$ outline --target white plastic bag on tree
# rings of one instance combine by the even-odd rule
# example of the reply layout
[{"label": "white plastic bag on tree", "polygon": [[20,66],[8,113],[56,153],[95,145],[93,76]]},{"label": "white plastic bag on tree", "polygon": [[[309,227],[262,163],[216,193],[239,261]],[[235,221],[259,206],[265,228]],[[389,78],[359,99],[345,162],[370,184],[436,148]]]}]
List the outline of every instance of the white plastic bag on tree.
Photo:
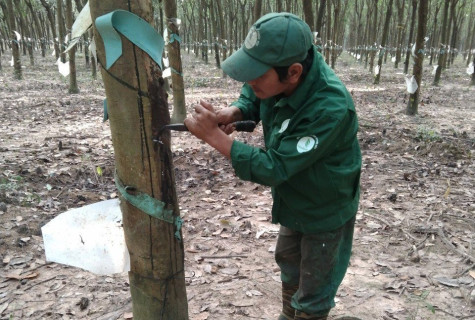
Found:
[{"label": "white plastic bag on tree", "polygon": [[418,87],[417,82],[414,75],[411,77],[408,76],[410,75],[406,75],[405,79],[406,81],[407,90],[410,94],[414,94],[417,91]]},{"label": "white plastic bag on tree", "polygon": [[374,74],[377,75],[380,73],[380,66],[378,65],[376,65],[374,69]]},{"label": "white plastic bag on tree", "polygon": [[438,65],[434,65],[433,68],[432,75],[435,75],[438,67]]},{"label": "white plastic bag on tree", "polygon": [[468,75],[472,75],[474,72],[474,65],[472,61],[467,68],[467,70],[466,71]]}]

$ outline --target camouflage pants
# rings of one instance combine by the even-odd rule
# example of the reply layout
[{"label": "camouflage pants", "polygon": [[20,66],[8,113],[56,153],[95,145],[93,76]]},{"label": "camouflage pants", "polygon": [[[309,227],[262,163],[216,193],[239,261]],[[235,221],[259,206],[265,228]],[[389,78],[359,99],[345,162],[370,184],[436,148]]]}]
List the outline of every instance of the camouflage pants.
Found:
[{"label": "camouflage pants", "polygon": [[281,226],[275,252],[275,259],[281,270],[281,278],[282,282],[291,286],[299,286],[292,298],[291,305],[295,310],[316,316],[328,314],[331,308],[335,306],[334,298],[346,272],[349,263],[351,252],[355,218],[353,218],[344,225],[338,229],[332,231],[313,234],[304,234]]}]

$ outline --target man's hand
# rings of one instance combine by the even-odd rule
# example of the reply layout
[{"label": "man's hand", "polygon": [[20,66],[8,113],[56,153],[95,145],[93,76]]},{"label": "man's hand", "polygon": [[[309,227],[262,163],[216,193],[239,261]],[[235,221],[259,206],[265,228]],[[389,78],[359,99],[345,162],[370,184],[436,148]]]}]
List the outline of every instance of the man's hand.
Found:
[{"label": "man's hand", "polygon": [[235,129],[234,122],[243,120],[243,117],[241,112],[240,109],[234,106],[232,106],[220,110],[216,112],[216,114],[219,126],[221,130],[228,134],[232,133]]},{"label": "man's hand", "polygon": [[195,112],[191,118],[185,119],[184,123],[190,132],[198,138],[203,140],[228,158],[230,157],[233,140],[223,131],[218,126],[219,122],[218,117],[211,104],[204,102],[206,101],[201,100],[199,105],[195,105]]}]

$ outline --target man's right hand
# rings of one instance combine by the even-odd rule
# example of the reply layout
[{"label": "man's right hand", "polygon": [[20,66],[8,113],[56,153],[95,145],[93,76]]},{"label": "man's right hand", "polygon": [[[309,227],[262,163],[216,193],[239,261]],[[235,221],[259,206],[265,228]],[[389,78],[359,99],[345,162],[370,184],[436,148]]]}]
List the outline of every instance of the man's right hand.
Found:
[{"label": "man's right hand", "polygon": [[235,132],[235,125],[232,124],[237,121],[242,121],[243,119],[242,113],[240,109],[234,106],[232,106],[220,110],[216,112],[216,114],[220,129],[226,133],[227,134],[231,134],[234,130]]}]

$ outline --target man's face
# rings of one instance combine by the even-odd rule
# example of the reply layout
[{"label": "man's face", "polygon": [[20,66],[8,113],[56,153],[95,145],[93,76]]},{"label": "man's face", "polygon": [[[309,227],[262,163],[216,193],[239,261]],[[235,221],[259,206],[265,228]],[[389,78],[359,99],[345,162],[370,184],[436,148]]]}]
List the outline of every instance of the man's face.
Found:
[{"label": "man's face", "polygon": [[288,88],[288,84],[285,82],[280,82],[278,76],[277,72],[271,67],[268,71],[261,76],[255,79],[251,80],[247,82],[253,90],[257,98],[262,99],[266,99],[280,94],[285,92]]}]

